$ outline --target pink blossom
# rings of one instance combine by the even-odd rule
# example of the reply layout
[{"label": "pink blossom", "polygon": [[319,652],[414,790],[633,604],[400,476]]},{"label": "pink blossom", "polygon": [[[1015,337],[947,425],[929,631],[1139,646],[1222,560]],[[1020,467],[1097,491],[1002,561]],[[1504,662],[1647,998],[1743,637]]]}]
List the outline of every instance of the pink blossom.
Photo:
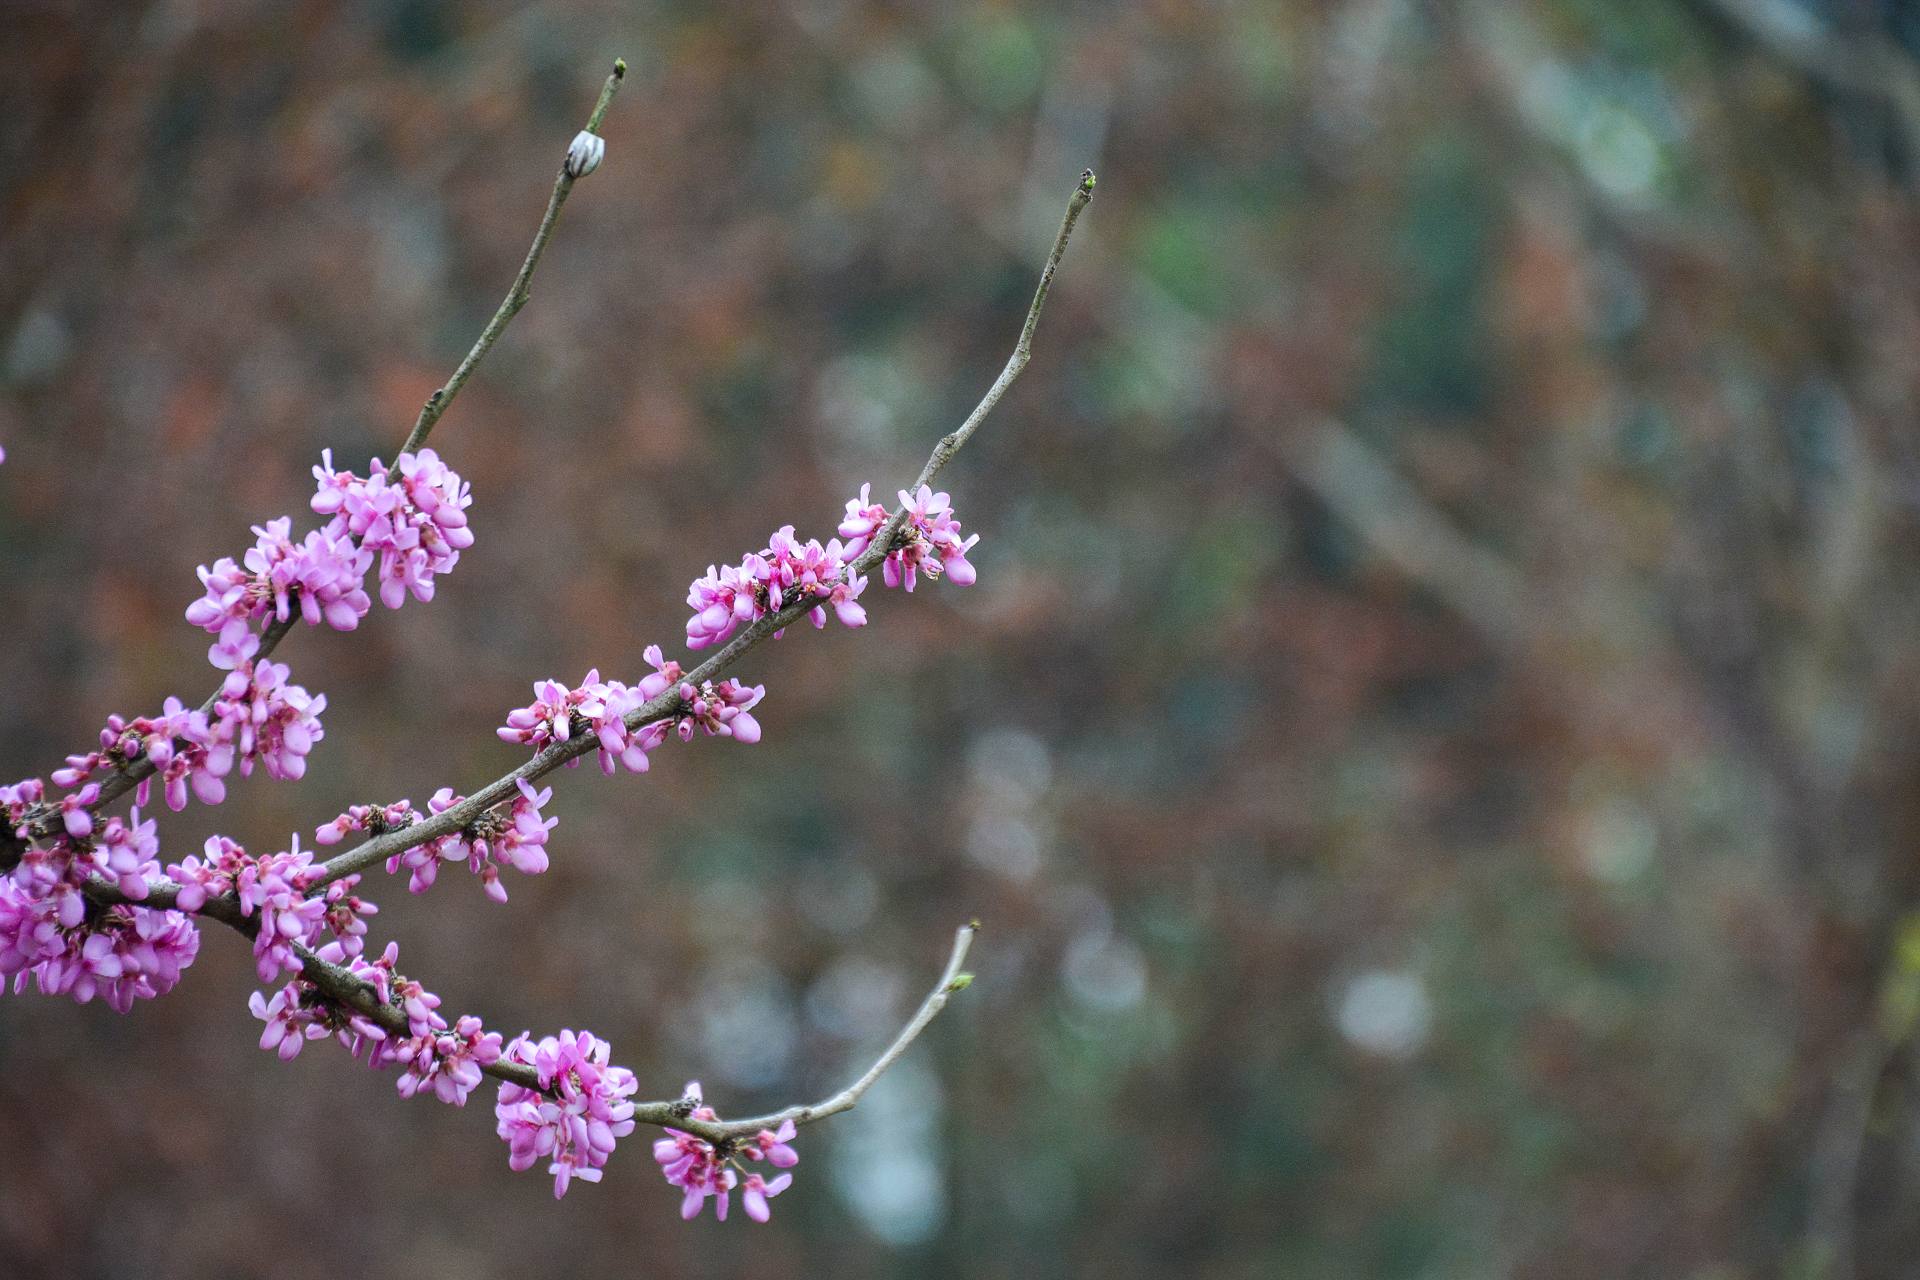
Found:
[{"label": "pink blossom", "polygon": [[302,620],[313,626],[323,621],[336,630],[353,630],[371,607],[363,583],[374,553],[357,545],[338,522],[310,532],[298,543],[291,538],[292,518],[283,516],[252,527],[257,540],[238,565],[229,557],[198,569],[204,592],[186,611],[187,620],[219,637],[209,658],[218,666],[232,665],[222,657],[238,654],[244,645],[244,636],[269,615],[282,622],[291,618],[296,596]]},{"label": "pink blossom", "polygon": [[406,1067],[396,1083],[402,1097],[411,1097],[423,1089],[430,1089],[441,1101],[463,1107],[469,1093],[482,1082],[484,1068],[498,1061],[502,1054],[502,1038],[499,1033],[484,1031],[478,1018],[463,1015],[450,1030],[443,1028],[415,1038],[405,1049]]},{"label": "pink blossom", "polygon": [[350,830],[378,835],[409,826],[419,819],[408,799],[402,799],[384,806],[354,805],[331,821],[316,829],[315,838],[320,845],[338,844]]},{"label": "pink blossom", "polygon": [[791,1118],[784,1120],[777,1131],[761,1130],[754,1138],[743,1144],[742,1154],[751,1159],[767,1159],[773,1166],[785,1168],[798,1164],[798,1155],[790,1145],[797,1132],[795,1123]]},{"label": "pink blossom", "polygon": [[99,873],[115,883],[122,894],[131,899],[140,900],[148,897],[149,878],[159,873],[157,826],[151,819],[142,823],[136,806],[124,820],[117,816],[109,818],[96,834],[90,860]]},{"label": "pink blossom", "polygon": [[609,1066],[610,1046],[590,1034],[564,1031],[557,1037],[547,1037],[535,1044],[526,1032],[506,1046],[503,1059],[534,1067],[539,1090],[503,1082],[496,1105],[497,1133],[509,1145],[509,1167],[521,1172],[541,1159],[548,1159],[547,1171],[555,1177],[555,1198],[563,1197],[574,1177],[596,1183],[618,1140],[634,1131],[632,1096],[638,1083],[627,1069]]},{"label": "pink blossom", "polygon": [[30,811],[35,810],[45,799],[45,784],[40,778],[29,778],[16,783],[0,787],[0,815],[4,815],[5,826],[18,838],[24,839]]},{"label": "pink blossom", "polygon": [[[386,868],[389,874],[396,874],[403,866],[410,872],[409,891],[417,894],[425,892],[435,881],[442,861],[463,861],[469,859],[470,851],[466,832],[457,830],[403,850],[387,859]],[[442,787],[429,800],[429,812],[436,815],[464,801],[465,797],[457,795],[450,788]]]},{"label": "pink blossom", "polygon": [[313,470],[319,485],[311,504],[316,513],[332,516],[327,531],[351,536],[363,551],[379,557],[380,598],[388,608],[399,608],[408,594],[423,602],[433,598],[435,576],[450,571],[473,539],[465,511],[472,501],[467,485],[429,448],[404,454],[398,458],[396,482],[390,484],[380,459],[373,459],[367,479],[333,470],[330,450]]},{"label": "pink blossom", "polygon": [[693,612],[686,625],[688,648],[697,650],[725,641],[737,627],[777,612],[803,599],[819,602],[808,614],[816,627],[824,626],[826,606],[830,603],[845,626],[864,626],[865,612],[855,601],[864,587],[864,579],[852,575],[847,565],[855,556],[836,539],[824,545],[815,540],[799,542],[791,524],[775,531],[764,550],[747,555],[738,566],[710,567],[706,575],[690,584],[688,603]]},{"label": "pink blossom", "polygon": [[[708,1196],[715,1200],[715,1217],[723,1222],[728,1214],[731,1189],[741,1185],[747,1213],[756,1221],[767,1222],[771,1214],[767,1200],[789,1187],[792,1175],[782,1174],[767,1182],[756,1173],[748,1174],[743,1185],[739,1177],[737,1159],[767,1159],[778,1167],[792,1167],[799,1158],[788,1144],[797,1130],[790,1119],[776,1132],[764,1130],[728,1151],[694,1135],[671,1127],[665,1130],[667,1136],[654,1142],[654,1155],[668,1183],[683,1189],[682,1217],[690,1220],[698,1215]],[[714,1122],[718,1117],[712,1108],[703,1104],[700,1084],[689,1081],[682,1097],[692,1105],[690,1118]]]},{"label": "pink blossom", "polygon": [[899,495],[906,517],[883,562],[883,579],[889,588],[904,586],[907,591],[912,591],[919,573],[932,578],[945,573],[958,586],[972,585],[977,573],[964,554],[978,542],[980,535],[962,538],[958,521],[953,518],[949,495],[935,492],[923,484],[914,495],[902,490]]},{"label": "pink blossom", "polygon": [[[253,859],[231,856],[229,849],[239,849],[229,841],[207,842],[209,860],[218,859],[225,866],[215,871],[182,863],[181,868],[183,888],[179,901],[190,909],[198,908],[219,878],[229,879],[243,916],[259,918],[253,946],[260,980],[266,983],[285,971],[297,972],[302,966],[295,948],[310,944],[328,916],[327,901],[304,896],[312,871],[311,855],[300,850],[296,833],[290,850]],[[197,887],[191,891],[185,887],[189,882]]]},{"label": "pink blossom", "polygon": [[507,893],[498,876],[501,862],[526,875],[544,874],[549,864],[545,846],[549,831],[558,825],[558,818],[545,818],[540,810],[552,797],[551,787],[536,791],[524,778],[516,781],[519,794],[515,797],[504,820],[490,814],[475,823],[468,836],[469,869],[481,877],[485,892],[497,902],[507,902]]},{"label": "pink blossom", "polygon": [[203,847],[204,858],[192,855],[166,868],[168,876],[180,887],[176,897],[176,905],[185,912],[198,912],[208,900],[232,892],[239,875],[253,862],[244,848],[227,837],[214,834],[205,841]]},{"label": "pink blossom", "polygon": [[[649,766],[646,751],[625,726],[624,716],[648,700],[641,692],[618,681],[601,681],[598,670],[589,671],[579,687],[571,688],[550,679],[534,684],[535,702],[508,713],[506,724],[495,731],[502,740],[530,745],[537,751],[571,739],[577,731],[591,732],[596,738],[602,771],[611,777],[622,764],[633,772],[645,772]],[[577,766],[579,757],[567,761],[569,767]]]},{"label": "pink blossom", "polygon": [[89,915],[81,892],[73,883],[60,883],[42,895],[10,877],[0,879],[0,984],[11,975],[15,993],[22,991],[29,975],[44,995],[66,994],[83,1004],[98,996],[117,1012],[127,1013],[136,999],[152,999],[171,990],[198,953],[199,934],[181,912],[122,905],[99,909]]},{"label": "pink blossom", "polygon": [[781,1174],[765,1182],[757,1172],[746,1175],[742,1189],[742,1198],[744,1207],[749,1216],[757,1222],[765,1223],[770,1220],[770,1208],[768,1201],[791,1185],[793,1179],[791,1174]]},{"label": "pink blossom", "polygon": [[848,560],[859,559],[877,534],[887,523],[891,516],[884,506],[870,501],[871,484],[862,484],[858,498],[849,500],[846,505],[846,517],[839,526],[837,532],[846,542],[845,553]]},{"label": "pink blossom", "polygon": [[166,698],[162,715],[129,720],[111,714],[99,736],[99,750],[67,757],[65,766],[51,775],[57,786],[77,788],[94,776],[120,770],[146,756],[156,771],[141,780],[135,793],[136,804],[149,804],[154,778],[159,778],[167,805],[176,811],[185,808],[189,786],[202,803],[217,804],[225,798],[224,773],[232,766],[231,748],[218,736],[202,711],[186,709],[176,697]]},{"label": "pink blossom", "polygon": [[323,906],[322,923],[346,955],[357,955],[362,952],[368,927],[365,918],[378,913],[378,906],[352,892],[362,878],[355,873],[330,882],[319,899]]},{"label": "pink blossom", "polygon": [[708,682],[697,688],[688,681],[680,685],[681,708],[669,721],[660,721],[648,726],[656,738],[663,737],[670,722],[682,741],[689,741],[697,729],[711,736],[727,736],[747,744],[759,742],[761,727],[749,711],[764,698],[765,686],[746,687],[733,678],[718,683]]},{"label": "pink blossom", "polygon": [[91,834],[93,827],[92,816],[88,809],[98,800],[100,789],[97,784],[89,784],[78,792],[62,797],[56,806],[68,835],[76,839],[83,838]]},{"label": "pink blossom", "polygon": [[275,779],[298,779],[305,773],[305,756],[325,734],[319,718],[326,706],[325,695],[310,695],[303,687],[288,683],[289,667],[279,663],[242,661],[228,676],[208,718],[213,744],[209,750],[210,768],[223,775],[225,759],[236,758],[243,776],[249,775],[257,759]]},{"label": "pink blossom", "polygon": [[319,1004],[302,999],[303,994],[313,989],[303,981],[297,979],[283,986],[270,1000],[257,991],[249,996],[249,1010],[265,1023],[259,1043],[261,1049],[276,1052],[283,1061],[289,1061],[298,1054],[308,1040],[325,1038],[330,1032],[325,1022],[325,1010]]}]

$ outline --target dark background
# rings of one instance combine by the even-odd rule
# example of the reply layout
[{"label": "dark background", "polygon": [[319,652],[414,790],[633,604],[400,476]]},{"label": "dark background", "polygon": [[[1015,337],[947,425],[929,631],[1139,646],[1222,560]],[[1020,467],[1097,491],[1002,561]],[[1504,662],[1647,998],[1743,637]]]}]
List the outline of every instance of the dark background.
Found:
[{"label": "dark background", "polygon": [[1917,207],[1920,65],[1905,8],[1846,0],[1016,4],[3,3],[0,36],[0,778],[47,773],[105,718],[208,692],[193,566],[246,548],[249,524],[303,510],[320,449],[351,466],[391,453],[512,279],[562,153],[616,54],[633,68],[606,124],[607,163],[575,191],[525,309],[432,439],[474,486],[477,541],[431,605],[377,612],[353,635],[300,629],[277,655],[331,705],[307,781],[238,785],[226,807],[161,815],[169,860],[220,830],[263,852],[355,803],[474,787],[523,758],[491,732],[537,677],[639,676],[647,642],[679,647],[686,581],[789,521],[825,537],[863,479],[890,495],[1000,369],[1075,174],[1100,172],[1025,376],[943,480],[979,545],[979,586],[869,596],[869,629],[797,632],[750,655],[766,740],[663,748],[646,778],[561,775],[552,870],[496,907],[458,870],[422,898],[370,877],[405,970],[506,1034],[590,1026],[659,1098],[696,1075],[731,1114],[828,1093],[869,1059],[937,970],[954,924],[981,916],[976,982],[856,1113],[810,1130],[773,1223],[682,1224],[641,1132],[559,1205],[544,1174],[511,1175],[485,1091],[463,1112],[397,1094],[325,1044],[286,1066],[256,1049],[246,948],[215,925],[180,991],[125,1016],[29,994],[0,1001],[0,1271],[9,1276],[506,1275],[1694,1277],[1913,1275],[1920,1266],[1920,988]]}]

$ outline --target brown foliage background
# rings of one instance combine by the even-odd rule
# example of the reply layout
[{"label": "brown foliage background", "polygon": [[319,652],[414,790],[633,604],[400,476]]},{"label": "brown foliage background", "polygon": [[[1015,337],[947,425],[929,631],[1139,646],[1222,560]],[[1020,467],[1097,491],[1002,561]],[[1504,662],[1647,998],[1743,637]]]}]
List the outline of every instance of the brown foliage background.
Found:
[{"label": "brown foliage background", "polygon": [[541,675],[636,674],[647,642],[678,643],[686,581],[786,521],[825,535],[861,480],[891,493],[998,371],[1075,173],[1102,174],[1022,381],[944,480],[980,545],[981,585],[875,600],[867,631],[790,634],[742,672],[769,685],[763,744],[665,749],[645,779],[558,778],[553,870],[496,908],[460,873],[421,899],[371,878],[406,969],[505,1032],[591,1026],[659,1097],[696,1075],[736,1114],[836,1088],[903,1016],[960,919],[984,918],[975,984],[859,1112],[813,1131],[773,1224],[682,1225],[638,1134],[594,1186],[553,1204],[545,1177],[510,1175],[487,1107],[410,1103],[324,1045],[286,1066],[256,1049],[245,948],[214,928],[181,991],[125,1016],[28,995],[0,1001],[0,1269],[9,1275],[655,1274],[1558,1277],[1909,1274],[1920,1231],[1916,916],[1916,224],[1911,29],[1895,4],[1788,10],[1834,38],[1875,42],[1888,79],[1867,84],[1756,39],[1740,0],[1058,4],[217,2],[9,3],[0,75],[0,777],[47,772],[103,719],[211,688],[202,635],[181,620],[198,564],[245,547],[247,525],[305,507],[311,461],[388,456],[511,280],[562,152],[615,54],[634,68],[607,124],[608,163],[575,192],[525,309],[432,441],[475,486],[478,542],[432,604],[290,639],[279,655],[331,705],[306,783],[240,785],[226,807],[161,817],[172,859],[217,829],[261,849],[359,802],[475,785],[519,759],[491,730]]}]

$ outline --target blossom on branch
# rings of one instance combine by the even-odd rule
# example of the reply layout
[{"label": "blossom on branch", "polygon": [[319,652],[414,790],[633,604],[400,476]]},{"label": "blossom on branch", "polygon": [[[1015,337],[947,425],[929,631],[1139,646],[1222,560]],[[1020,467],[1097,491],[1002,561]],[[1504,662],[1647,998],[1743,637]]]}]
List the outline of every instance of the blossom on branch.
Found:
[{"label": "blossom on branch", "polygon": [[506,1047],[504,1060],[534,1067],[539,1090],[503,1081],[496,1105],[497,1133],[509,1145],[509,1166],[518,1172],[529,1168],[538,1160],[547,1159],[556,1199],[565,1194],[573,1177],[596,1183],[618,1140],[634,1131],[632,1095],[637,1091],[637,1081],[629,1070],[608,1065],[610,1046],[590,1033],[564,1031],[557,1037],[547,1036],[535,1044],[525,1032]]},{"label": "blossom on branch", "polygon": [[[146,898],[149,878],[158,874],[158,844],[153,821],[141,821],[137,809],[125,819],[113,816],[84,835],[62,834],[46,844],[29,845],[11,871],[0,877],[0,991],[10,976],[17,994],[30,978],[44,995],[67,995],[84,1004],[97,995],[118,1012],[128,1012],[136,999],[151,999],[170,991],[197,955],[199,936],[191,921],[179,911],[150,909],[129,903],[105,907],[89,902],[82,890],[91,875],[104,874],[127,898]],[[37,779],[0,789],[9,822],[19,826],[41,792]]]},{"label": "blossom on branch", "polygon": [[[768,1161],[778,1167],[792,1167],[799,1159],[789,1143],[797,1131],[791,1118],[776,1131],[762,1130],[754,1138],[723,1142],[720,1148],[700,1137],[672,1127],[654,1145],[654,1155],[667,1182],[682,1189],[682,1217],[689,1220],[697,1216],[710,1196],[714,1201],[716,1219],[724,1221],[728,1215],[731,1190],[740,1185],[748,1216],[763,1223],[770,1219],[768,1200],[791,1185],[791,1174],[780,1174],[768,1182],[757,1173],[747,1173],[742,1184],[740,1159]],[[703,1103],[700,1082],[689,1081],[683,1093],[683,1106],[691,1104],[690,1119],[712,1122],[719,1120],[716,1112]]]},{"label": "blossom on branch", "polygon": [[710,567],[706,575],[691,583],[687,603],[694,612],[686,624],[687,647],[697,650],[726,641],[737,628],[803,599],[818,602],[808,615],[816,628],[825,626],[826,606],[831,605],[840,621],[848,627],[864,626],[867,616],[856,600],[866,586],[864,578],[850,574],[849,564],[857,555],[836,540],[798,542],[792,524],[777,530],[763,550],[747,555],[738,566]]}]

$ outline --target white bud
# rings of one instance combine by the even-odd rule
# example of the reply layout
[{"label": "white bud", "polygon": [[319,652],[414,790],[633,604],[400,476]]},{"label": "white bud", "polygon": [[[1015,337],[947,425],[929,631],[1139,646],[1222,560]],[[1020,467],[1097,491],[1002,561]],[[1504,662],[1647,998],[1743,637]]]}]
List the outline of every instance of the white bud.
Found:
[{"label": "white bud", "polygon": [[576,179],[591,173],[600,165],[605,153],[605,140],[592,132],[583,130],[573,140],[568,150],[565,165],[566,173]]}]

